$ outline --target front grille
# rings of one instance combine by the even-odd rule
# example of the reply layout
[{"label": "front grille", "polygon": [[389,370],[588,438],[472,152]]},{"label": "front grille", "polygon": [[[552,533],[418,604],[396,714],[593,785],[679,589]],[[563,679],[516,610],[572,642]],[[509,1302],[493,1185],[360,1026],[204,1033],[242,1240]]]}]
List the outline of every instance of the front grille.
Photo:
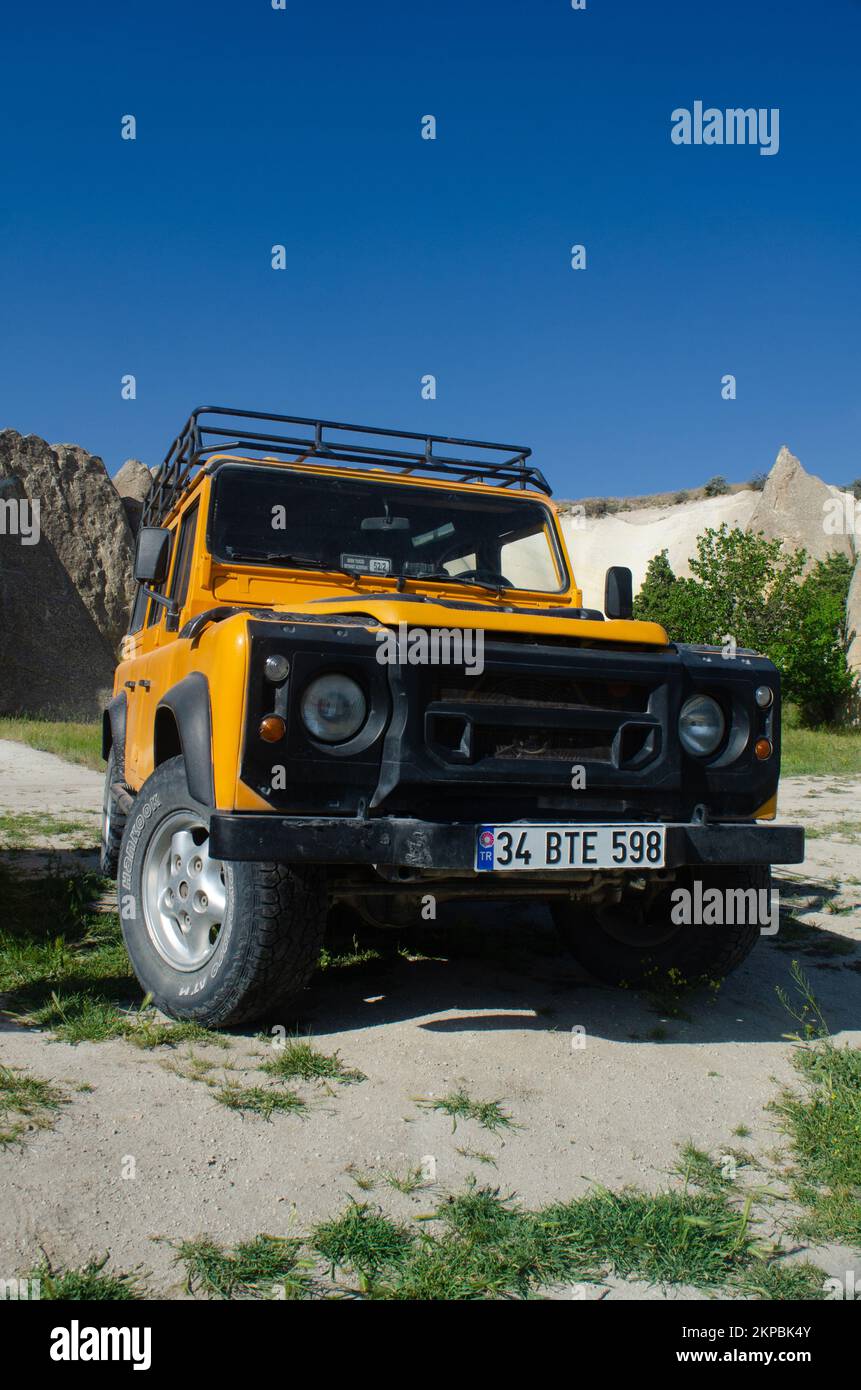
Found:
[{"label": "front grille", "polygon": [[590,759],[609,763],[612,753],[613,731],[535,728],[528,731],[512,729],[503,725],[481,726],[477,731],[476,744],[476,759],[488,758],[542,760],[577,760]]},{"label": "front grille", "polygon": [[681,666],[673,650],[642,652],[604,646],[599,650],[485,637],[483,671],[475,677],[459,666],[389,666],[393,715],[371,812],[414,814],[417,804],[423,816],[510,819],[552,814],[574,817],[672,813],[679,783],[679,742],[669,734],[678,710]]},{"label": "front grille", "polygon": [[465,677],[455,683],[442,672],[436,677],[434,698],[446,702],[509,704],[531,708],[552,707],[562,709],[592,708],[642,712],[647,710],[652,684],[629,681],[599,681],[559,675],[485,672],[475,677]]},{"label": "front grille", "polygon": [[644,766],[659,754],[663,741],[660,693],[666,681],[663,673],[650,672],[650,679],[620,679],[617,671],[609,670],[603,679],[582,674],[583,657],[571,662],[571,671],[559,670],[559,657],[530,671],[521,657],[516,670],[505,669],[497,657],[476,678],[436,668],[429,676],[424,716],[426,744],[435,756],[454,765],[487,771],[510,764],[542,766],[545,776],[554,763],[559,764],[559,775],[573,763],[590,763],[605,770]]}]

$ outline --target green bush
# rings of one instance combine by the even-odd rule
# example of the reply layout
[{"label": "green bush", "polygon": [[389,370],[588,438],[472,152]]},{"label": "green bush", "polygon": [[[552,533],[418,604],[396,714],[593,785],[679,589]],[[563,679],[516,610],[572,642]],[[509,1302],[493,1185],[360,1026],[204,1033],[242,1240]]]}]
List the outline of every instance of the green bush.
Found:
[{"label": "green bush", "polygon": [[719,645],[730,635],[739,648],[747,647],[769,656],[781,672],[784,698],[797,703],[804,725],[813,726],[838,720],[856,683],[847,665],[846,599],[852,572],[851,561],[837,553],[817,562],[805,577],[806,551],[785,552],[781,541],[723,525],[717,530],[709,527],[697,540],[697,555],[690,560],[691,578],[675,576],[665,550],[651,560],[634,608],[634,617],[658,622],[665,627],[671,640]]},{"label": "green bush", "polygon": [[707,481],[704,487],[704,492],[707,497],[713,497],[723,495],[729,492],[729,487],[725,478],[721,475],[716,475]]}]

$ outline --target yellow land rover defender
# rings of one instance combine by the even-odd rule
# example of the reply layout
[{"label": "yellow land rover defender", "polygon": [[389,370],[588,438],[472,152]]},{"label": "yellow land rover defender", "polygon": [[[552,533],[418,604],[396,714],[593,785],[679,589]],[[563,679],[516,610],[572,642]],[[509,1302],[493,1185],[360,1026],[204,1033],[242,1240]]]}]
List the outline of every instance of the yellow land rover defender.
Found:
[{"label": "yellow land rover defender", "polygon": [[603,612],[583,607],[548,486],[526,448],[207,406],[194,411],[153,479],[137,541],[134,606],[104,723],[105,788],[101,865],[116,878],[125,942],[141,985],[167,1014],[219,1026],[259,1018],[302,990],[317,962],[330,910],[341,903],[375,921],[420,922],[426,901],[520,899],[547,904],[576,958],[600,980],[636,982],[652,970],[678,969],[686,978],[723,975],[745,957],[763,928],[757,913],[696,911],[710,899],[740,906],[768,892],[772,863],[801,861],[802,829],[773,824],[779,769],[779,679],[774,665],[759,655],[671,643],[659,625],[631,620],[631,571],[608,568]]}]

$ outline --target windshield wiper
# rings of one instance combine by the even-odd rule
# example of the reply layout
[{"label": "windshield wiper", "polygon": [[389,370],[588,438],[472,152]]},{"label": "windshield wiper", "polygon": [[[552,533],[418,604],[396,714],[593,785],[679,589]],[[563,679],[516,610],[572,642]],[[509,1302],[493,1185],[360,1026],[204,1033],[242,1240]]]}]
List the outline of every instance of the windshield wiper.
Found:
[{"label": "windshield wiper", "polygon": [[[493,593],[498,597],[503,597],[506,586],[489,584],[471,576],[452,575],[446,571],[435,571],[432,573],[421,576],[422,580],[433,580],[437,579],[452,583],[465,584],[481,588]],[[419,576],[408,576],[413,579]]]},{"label": "windshield wiper", "polygon": [[260,560],[277,562],[297,568],[323,570],[337,572],[356,579],[357,573],[333,562],[297,555],[287,552],[260,550],[253,549],[242,550],[226,545],[225,550],[231,560]]}]

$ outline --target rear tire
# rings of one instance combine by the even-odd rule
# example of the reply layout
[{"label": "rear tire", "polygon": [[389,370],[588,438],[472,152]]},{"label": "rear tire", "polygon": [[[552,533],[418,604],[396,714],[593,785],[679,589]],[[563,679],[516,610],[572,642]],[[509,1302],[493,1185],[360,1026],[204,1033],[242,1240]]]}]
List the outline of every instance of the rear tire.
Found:
[{"label": "rear tire", "polygon": [[709,888],[770,891],[770,866],[748,866],[692,868],[681,871],[676,881],[645,907],[638,907],[632,893],[617,906],[588,910],[574,903],[555,902],[550,906],[554,922],[567,948],[590,973],[605,983],[639,985],[676,971],[684,982],[722,979],[744,960],[756,944],[761,930],[759,922],[717,925],[675,925],[671,919],[671,892],[678,887],[691,888],[695,876],[702,884],[704,894]]},{"label": "rear tire", "polygon": [[121,843],[127,817],[126,813],[120,806],[112,786],[117,780],[117,762],[113,746],[109,752],[106,769],[103,799],[100,856],[100,871],[105,877],[116,878]]},{"label": "rear tire", "polygon": [[160,765],[142,787],[126,826],[121,848],[118,893],[123,936],[137,977],[158,1008],[173,1017],[219,1027],[252,1021],[295,998],[315,970],[323,939],[326,910],[324,875],[317,867],[294,868],[278,864],[214,860],[208,853],[209,810],[189,794],[183,760],[180,756]]}]

